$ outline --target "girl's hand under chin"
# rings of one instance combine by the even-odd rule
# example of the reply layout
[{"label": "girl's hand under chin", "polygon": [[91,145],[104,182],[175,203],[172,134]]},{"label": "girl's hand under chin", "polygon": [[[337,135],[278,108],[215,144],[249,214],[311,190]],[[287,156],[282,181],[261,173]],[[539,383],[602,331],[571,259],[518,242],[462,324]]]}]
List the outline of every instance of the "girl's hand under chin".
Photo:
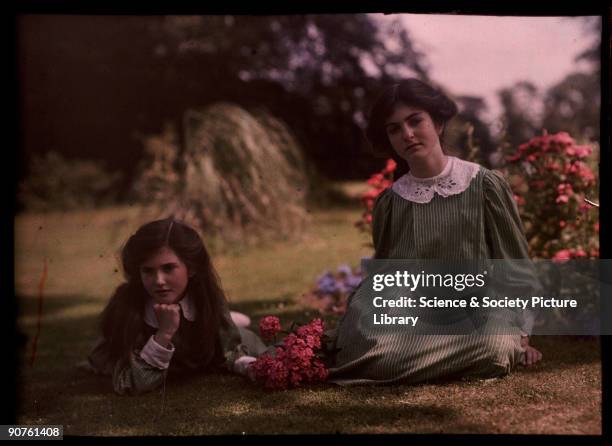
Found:
[{"label": "girl's hand under chin", "polygon": [[154,340],[164,347],[168,347],[169,346],[174,335],[178,329],[180,324],[180,306],[177,304],[155,304],[153,306],[158,323],[158,329]]}]

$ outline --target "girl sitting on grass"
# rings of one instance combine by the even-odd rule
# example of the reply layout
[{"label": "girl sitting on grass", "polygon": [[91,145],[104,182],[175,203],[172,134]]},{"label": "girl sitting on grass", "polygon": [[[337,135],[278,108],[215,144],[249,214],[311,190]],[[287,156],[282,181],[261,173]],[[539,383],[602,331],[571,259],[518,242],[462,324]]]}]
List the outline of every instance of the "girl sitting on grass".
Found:
[{"label": "girl sitting on grass", "polygon": [[224,370],[247,375],[248,364],[267,348],[256,334],[243,327],[248,323],[248,317],[239,313],[230,314],[225,297],[205,246],[195,230],[183,223],[170,218],[146,223],[130,237],[122,250],[121,257],[126,281],[116,289],[102,314],[101,327],[102,335],[84,365],[89,371],[111,375],[114,389],[118,394],[137,394],[153,390],[162,384],[168,373],[171,377],[202,372]]},{"label": "girl sitting on grass", "polygon": [[[457,112],[457,105],[441,91],[416,79],[407,79],[384,90],[372,108],[366,134],[374,149],[397,162],[397,181],[377,197],[372,216],[375,259],[438,259],[455,262],[489,259],[529,259],[527,242],[510,187],[500,174],[476,164],[445,154],[441,140],[446,125]],[[372,321],[372,314],[377,311],[372,305],[371,291],[361,285],[350,298],[346,312],[337,327],[335,367],[330,370],[330,381],[343,385],[392,383],[399,382],[410,384],[454,377],[473,377],[488,378],[506,375],[519,364],[530,366],[541,360],[542,354],[528,343],[534,316],[528,312],[520,314],[516,326],[507,327],[504,335],[481,335],[477,332],[461,335],[448,334],[440,324],[438,332],[428,334],[413,334],[409,329],[381,328],[365,321]],[[515,266],[514,271],[514,284],[532,288],[538,281],[531,269]]]}]

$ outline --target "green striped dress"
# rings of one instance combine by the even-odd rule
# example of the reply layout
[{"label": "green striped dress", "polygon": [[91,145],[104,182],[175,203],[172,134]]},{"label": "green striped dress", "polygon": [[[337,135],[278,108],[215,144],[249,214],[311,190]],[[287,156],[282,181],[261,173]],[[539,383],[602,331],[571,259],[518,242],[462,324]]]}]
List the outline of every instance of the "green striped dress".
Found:
[{"label": "green striped dress", "polygon": [[[511,190],[502,175],[479,166],[477,172],[463,192],[445,197],[437,194],[427,203],[417,203],[404,198],[389,188],[378,197],[373,213],[373,238],[376,259],[445,259],[452,260],[473,259],[528,258],[525,236]],[[414,335],[404,326],[372,325],[374,309],[370,291],[360,286],[350,298],[348,307],[335,332],[336,361],[330,369],[330,381],[341,385],[401,383],[416,383],[439,379],[466,377],[494,377],[507,374],[519,362],[524,351],[520,344],[520,330],[529,332],[528,324],[516,328],[516,334],[496,335]]]}]

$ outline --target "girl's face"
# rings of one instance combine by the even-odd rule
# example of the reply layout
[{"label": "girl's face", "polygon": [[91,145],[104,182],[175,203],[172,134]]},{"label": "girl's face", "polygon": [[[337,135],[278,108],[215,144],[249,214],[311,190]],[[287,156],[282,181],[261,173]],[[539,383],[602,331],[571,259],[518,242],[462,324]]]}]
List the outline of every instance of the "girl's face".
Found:
[{"label": "girl's face", "polygon": [[410,161],[419,158],[435,157],[443,155],[439,137],[443,127],[434,123],[428,112],[420,108],[400,103],[395,108],[385,123],[385,130],[391,145],[396,153],[410,164]]},{"label": "girl's face", "polygon": [[187,267],[171,248],[167,247],[163,247],[151,256],[144,262],[140,265],[140,275],[144,288],[156,303],[171,304],[176,303],[183,298],[189,279],[189,272]]}]

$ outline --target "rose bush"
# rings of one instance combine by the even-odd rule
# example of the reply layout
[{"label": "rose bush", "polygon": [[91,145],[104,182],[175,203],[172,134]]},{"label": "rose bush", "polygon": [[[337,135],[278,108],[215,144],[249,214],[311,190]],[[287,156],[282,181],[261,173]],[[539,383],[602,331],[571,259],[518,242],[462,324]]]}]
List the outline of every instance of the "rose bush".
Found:
[{"label": "rose bush", "polygon": [[360,220],[354,224],[362,231],[371,233],[372,229],[372,212],[376,198],[385,190],[393,185],[393,173],[397,167],[396,162],[392,159],[388,159],[385,168],[380,172],[373,174],[367,181],[367,183],[371,188],[362,194],[361,199],[365,209]]},{"label": "rose bush", "polygon": [[597,178],[593,167],[597,162],[590,145],[579,145],[568,133],[561,132],[553,135],[544,134],[533,138],[526,143],[519,146],[516,152],[506,157],[506,165],[502,170],[507,176],[515,194],[515,198],[525,229],[531,256],[535,258],[552,259],[597,258],[599,254],[598,231],[599,233],[598,209],[588,202],[597,201]]}]

